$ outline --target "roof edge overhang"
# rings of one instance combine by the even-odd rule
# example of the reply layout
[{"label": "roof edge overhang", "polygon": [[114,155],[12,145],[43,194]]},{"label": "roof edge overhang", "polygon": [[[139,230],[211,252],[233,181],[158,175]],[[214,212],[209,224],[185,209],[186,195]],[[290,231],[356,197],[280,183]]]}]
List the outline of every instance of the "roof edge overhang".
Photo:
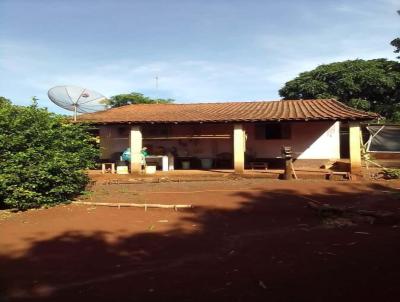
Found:
[{"label": "roof edge overhang", "polygon": [[314,122],[329,121],[334,122],[338,121],[343,122],[370,122],[378,119],[378,117],[374,118],[369,117],[361,118],[357,117],[353,118],[310,118],[304,119],[246,119],[224,120],[219,120],[183,121],[91,121],[85,120],[81,121],[77,120],[76,123],[81,123],[97,125],[127,124],[130,125],[143,125],[166,124],[205,124],[209,123],[216,124],[239,123],[254,123],[259,122],[263,123],[274,122]]}]

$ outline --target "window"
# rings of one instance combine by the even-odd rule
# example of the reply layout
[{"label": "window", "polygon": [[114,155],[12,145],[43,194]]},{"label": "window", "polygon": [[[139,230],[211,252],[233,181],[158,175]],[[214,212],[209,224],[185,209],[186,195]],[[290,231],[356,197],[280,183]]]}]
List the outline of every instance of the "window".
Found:
[{"label": "window", "polygon": [[284,139],[290,139],[291,137],[291,128],[289,123],[284,123],[279,122],[275,123],[255,124],[255,138],[258,140],[263,140]]}]

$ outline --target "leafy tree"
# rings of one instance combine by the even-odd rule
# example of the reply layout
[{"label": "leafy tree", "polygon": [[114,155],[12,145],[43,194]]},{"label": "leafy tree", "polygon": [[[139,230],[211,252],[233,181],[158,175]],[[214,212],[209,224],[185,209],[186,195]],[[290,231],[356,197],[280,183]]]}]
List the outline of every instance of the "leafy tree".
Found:
[{"label": "leafy tree", "polygon": [[[396,53],[400,53],[400,38],[395,38],[395,39],[391,41],[391,45],[395,47],[396,49],[393,51]],[[400,16],[400,10],[399,10],[397,12]],[[396,57],[400,59],[400,56]]]},{"label": "leafy tree", "polygon": [[400,121],[400,63],[383,59],[376,59],[372,60],[352,60],[324,65],[319,66],[312,71],[304,72],[294,79],[286,83],[283,88],[279,90],[280,95],[286,99],[304,99],[335,98],[354,108],[373,111],[378,113],[389,120],[396,121]]},{"label": "leafy tree", "polygon": [[166,103],[171,103],[175,101],[172,99],[153,99],[149,97],[143,95],[143,94],[135,92],[132,92],[128,94],[122,94],[113,96],[109,99],[107,103],[111,108],[118,107],[131,104],[148,104],[161,103],[165,104]]},{"label": "leafy tree", "polygon": [[[395,47],[397,49],[393,51],[396,53],[400,53],[400,38],[398,38],[394,39],[392,42],[391,40],[391,45]],[[396,57],[400,59],[400,56]]]},{"label": "leafy tree", "polygon": [[10,101],[10,100],[7,99],[7,98],[0,96],[0,106],[8,104],[12,103]]},{"label": "leafy tree", "polygon": [[0,97],[0,207],[11,207],[22,209],[37,207],[66,201],[83,190],[88,181],[88,177],[83,169],[93,166],[97,151],[92,143],[92,139],[85,126],[71,123],[61,116],[48,112],[47,109],[38,108],[36,104],[26,107],[13,105],[7,99]]}]

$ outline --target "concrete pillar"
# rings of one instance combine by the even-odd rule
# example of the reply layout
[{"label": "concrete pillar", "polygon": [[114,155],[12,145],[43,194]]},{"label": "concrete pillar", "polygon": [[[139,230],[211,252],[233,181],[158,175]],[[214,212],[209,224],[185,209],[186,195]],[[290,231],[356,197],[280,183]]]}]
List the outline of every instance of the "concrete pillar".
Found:
[{"label": "concrete pillar", "polygon": [[141,130],[139,126],[132,126],[129,137],[129,143],[131,154],[131,160],[130,165],[131,173],[140,173],[142,170],[142,158],[141,154],[142,146],[142,135]]},{"label": "concrete pillar", "polygon": [[234,167],[235,173],[244,173],[245,146],[246,142],[246,138],[244,129],[242,124],[234,124],[233,144],[234,150]]},{"label": "concrete pillar", "polygon": [[360,124],[355,122],[353,123],[349,123],[349,140],[350,162],[350,173],[356,176],[362,176],[361,161],[361,133]]}]

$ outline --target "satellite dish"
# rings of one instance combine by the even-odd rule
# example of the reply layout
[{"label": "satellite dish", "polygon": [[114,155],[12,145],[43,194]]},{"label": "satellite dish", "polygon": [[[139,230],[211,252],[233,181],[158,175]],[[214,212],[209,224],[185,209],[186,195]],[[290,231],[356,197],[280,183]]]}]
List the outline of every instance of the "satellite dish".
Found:
[{"label": "satellite dish", "polygon": [[78,113],[89,113],[98,111],[106,109],[106,102],[105,104],[106,97],[95,91],[75,86],[55,86],[48,91],[48,96],[51,101],[60,107],[67,110],[74,112],[74,121],[76,121]]}]

